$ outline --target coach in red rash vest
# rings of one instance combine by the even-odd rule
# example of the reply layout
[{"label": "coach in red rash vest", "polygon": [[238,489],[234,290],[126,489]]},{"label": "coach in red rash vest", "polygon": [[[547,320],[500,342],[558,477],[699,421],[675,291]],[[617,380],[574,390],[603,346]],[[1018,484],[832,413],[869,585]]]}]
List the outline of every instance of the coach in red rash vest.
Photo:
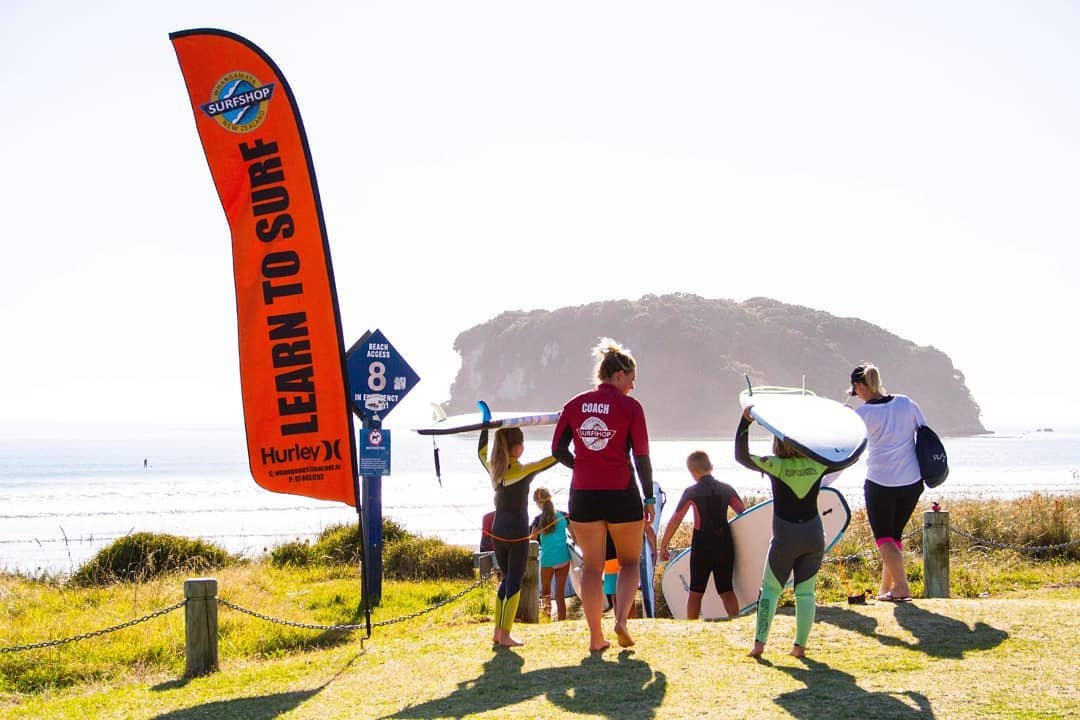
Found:
[{"label": "coach in red rash vest", "polygon": [[[582,552],[582,604],[590,635],[590,652],[601,651],[609,647],[601,626],[604,599],[602,581],[607,534],[613,538],[619,563],[614,630],[622,648],[635,644],[627,629],[627,620],[638,585],[644,523],[651,523],[655,512],[652,476],[644,411],[638,401],[628,396],[636,380],[636,362],[629,352],[610,339],[604,337],[594,351],[598,359],[596,375],[600,382],[596,389],[577,395],[564,406],[553,436],[552,455],[573,470],[569,501],[569,513],[574,535]],[[634,481],[635,466],[644,496],[644,505]]]}]

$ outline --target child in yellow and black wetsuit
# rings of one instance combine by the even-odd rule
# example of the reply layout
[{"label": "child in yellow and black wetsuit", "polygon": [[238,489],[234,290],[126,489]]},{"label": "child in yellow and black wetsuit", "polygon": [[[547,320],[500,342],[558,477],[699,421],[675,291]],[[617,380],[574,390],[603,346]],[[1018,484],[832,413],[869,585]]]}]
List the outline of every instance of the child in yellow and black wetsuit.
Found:
[{"label": "child in yellow and black wetsuit", "polygon": [[828,470],[826,466],[801,454],[784,441],[774,437],[773,456],[753,456],[748,451],[749,426],[753,419],[747,406],[738,427],[735,440],[735,459],[747,468],[767,474],[770,478],[774,497],[772,535],[764,570],[757,612],[755,643],[749,655],[756,658],[763,653],[779,598],[789,577],[794,576],[796,636],[790,655],[802,658],[815,616],[815,590],[817,577],[824,555],[824,532],[817,506],[821,480]]},{"label": "child in yellow and black wetsuit", "polygon": [[521,585],[527,559],[530,536],[528,510],[529,486],[536,475],[556,464],[557,460],[552,456],[524,465],[518,461],[524,450],[524,436],[521,428],[506,428],[497,430],[490,459],[488,459],[488,429],[481,430],[478,448],[479,459],[489,474],[495,494],[495,515],[491,531],[496,560],[503,573],[497,594],[493,643],[506,647],[522,645],[510,636],[519,603]]}]

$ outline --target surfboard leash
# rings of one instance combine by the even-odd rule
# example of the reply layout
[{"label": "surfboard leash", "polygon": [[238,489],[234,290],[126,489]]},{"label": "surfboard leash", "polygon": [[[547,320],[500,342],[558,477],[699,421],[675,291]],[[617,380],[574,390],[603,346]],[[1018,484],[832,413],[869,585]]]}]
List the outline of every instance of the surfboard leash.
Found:
[{"label": "surfboard leash", "polygon": [[436,476],[440,488],[442,488],[441,471],[440,456],[440,452],[434,435],[432,435],[433,451],[434,464]]},{"label": "surfboard leash", "polygon": [[536,531],[535,535],[531,534],[522,538],[510,539],[500,537],[487,530],[482,530],[483,534],[500,541],[510,543],[522,542],[530,540],[542,534],[550,528],[555,526],[559,521],[558,517],[557,519]]}]

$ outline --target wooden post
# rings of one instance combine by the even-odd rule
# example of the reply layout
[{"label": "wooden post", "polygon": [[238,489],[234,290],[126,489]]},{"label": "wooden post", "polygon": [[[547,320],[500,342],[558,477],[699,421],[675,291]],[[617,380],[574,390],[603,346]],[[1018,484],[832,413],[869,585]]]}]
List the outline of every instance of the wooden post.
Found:
[{"label": "wooden post", "polygon": [[494,553],[489,550],[484,552],[474,552],[473,555],[474,568],[477,568],[481,577],[491,574],[494,568]]},{"label": "wooden post", "polygon": [[950,597],[949,556],[949,513],[946,511],[924,512],[923,553],[924,579],[924,598],[946,598]]},{"label": "wooden post", "polygon": [[185,677],[192,677],[209,673],[217,669],[218,665],[217,592],[217,580],[212,578],[195,578],[184,581],[184,590],[186,602],[186,666]]},{"label": "wooden post", "polygon": [[529,541],[528,558],[520,592],[521,594],[517,619],[527,623],[539,623],[539,565],[538,561],[539,545],[537,541]]}]

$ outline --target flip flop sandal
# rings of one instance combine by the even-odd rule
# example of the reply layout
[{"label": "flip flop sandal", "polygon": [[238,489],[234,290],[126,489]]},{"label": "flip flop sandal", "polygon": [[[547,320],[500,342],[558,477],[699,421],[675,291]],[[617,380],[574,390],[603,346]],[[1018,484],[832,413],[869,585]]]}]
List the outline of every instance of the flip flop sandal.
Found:
[{"label": "flip flop sandal", "polygon": [[912,602],[912,596],[904,596],[902,597],[894,596],[890,593],[885,593],[887,594],[877,596],[877,599],[881,601],[900,603]]}]

